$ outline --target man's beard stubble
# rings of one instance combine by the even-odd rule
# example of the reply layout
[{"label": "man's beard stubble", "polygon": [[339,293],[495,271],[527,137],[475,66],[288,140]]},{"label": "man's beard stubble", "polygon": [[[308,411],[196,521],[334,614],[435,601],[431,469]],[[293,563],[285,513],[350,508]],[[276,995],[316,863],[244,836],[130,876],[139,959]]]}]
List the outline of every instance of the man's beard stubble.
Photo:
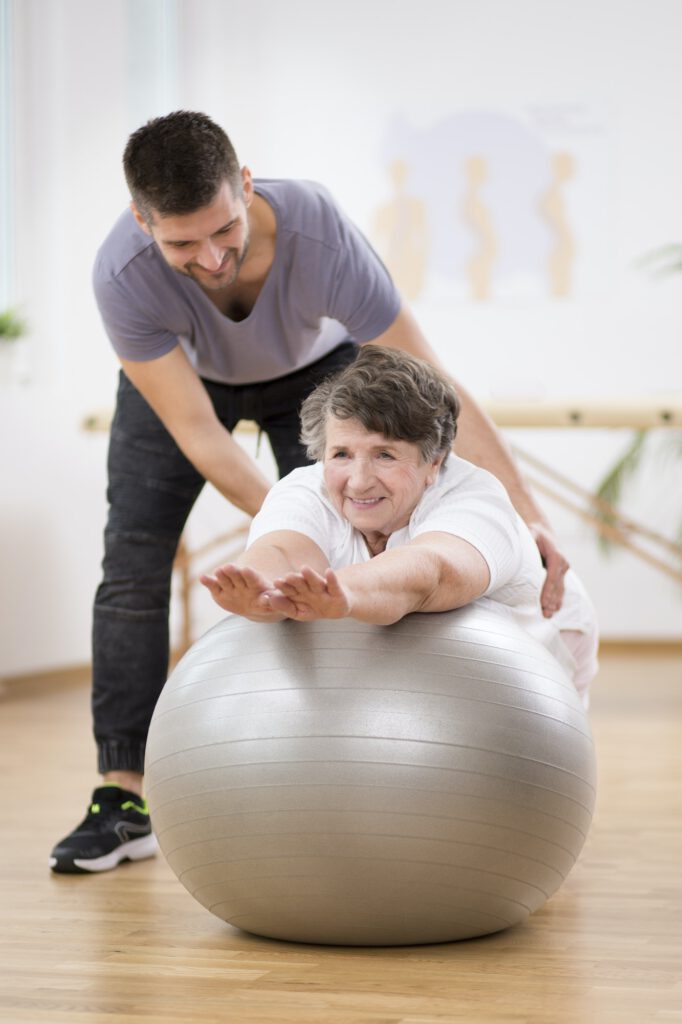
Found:
[{"label": "man's beard stubble", "polygon": [[177,272],[189,277],[206,290],[221,290],[232,285],[236,282],[241,268],[248,252],[250,238],[247,236],[241,250],[230,248],[227,252],[228,262],[232,263],[233,271],[228,281],[211,281],[211,272],[202,268],[199,274],[194,273],[191,265],[183,267],[173,267]]}]

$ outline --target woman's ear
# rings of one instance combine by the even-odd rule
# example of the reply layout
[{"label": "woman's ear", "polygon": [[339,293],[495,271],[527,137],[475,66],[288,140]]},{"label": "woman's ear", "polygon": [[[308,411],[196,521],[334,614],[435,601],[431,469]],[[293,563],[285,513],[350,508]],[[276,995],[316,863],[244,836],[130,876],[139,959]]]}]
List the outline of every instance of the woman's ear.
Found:
[{"label": "woman's ear", "polygon": [[428,485],[433,484],[437,478],[445,456],[444,454],[439,454],[431,463],[427,475],[426,481]]}]

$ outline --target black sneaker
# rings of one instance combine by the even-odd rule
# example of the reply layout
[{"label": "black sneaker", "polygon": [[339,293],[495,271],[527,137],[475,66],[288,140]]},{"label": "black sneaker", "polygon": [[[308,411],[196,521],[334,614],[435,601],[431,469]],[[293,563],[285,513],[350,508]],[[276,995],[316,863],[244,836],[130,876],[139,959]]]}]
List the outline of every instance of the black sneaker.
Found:
[{"label": "black sneaker", "polygon": [[51,854],[49,864],[53,871],[63,873],[82,873],[106,871],[115,868],[122,860],[138,860],[153,856],[158,848],[152,830],[146,801],[132,792],[126,790],[115,784],[106,784],[94,790],[91,804],[84,820],[67,836],[56,845]]}]

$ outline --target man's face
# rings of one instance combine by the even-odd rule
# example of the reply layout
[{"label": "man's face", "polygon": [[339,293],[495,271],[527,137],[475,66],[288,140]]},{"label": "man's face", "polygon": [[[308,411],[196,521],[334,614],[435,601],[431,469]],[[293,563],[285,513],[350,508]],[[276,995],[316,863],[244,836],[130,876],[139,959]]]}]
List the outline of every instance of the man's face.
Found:
[{"label": "man's face", "polygon": [[150,223],[145,222],[133,204],[132,209],[138,223],[153,238],[169,266],[177,272],[190,277],[206,290],[218,290],[234,283],[248,251],[249,237],[248,207],[253,193],[250,176],[246,173],[242,195],[235,196],[231,184],[225,180],[212,203],[191,213],[164,216],[154,212]]}]

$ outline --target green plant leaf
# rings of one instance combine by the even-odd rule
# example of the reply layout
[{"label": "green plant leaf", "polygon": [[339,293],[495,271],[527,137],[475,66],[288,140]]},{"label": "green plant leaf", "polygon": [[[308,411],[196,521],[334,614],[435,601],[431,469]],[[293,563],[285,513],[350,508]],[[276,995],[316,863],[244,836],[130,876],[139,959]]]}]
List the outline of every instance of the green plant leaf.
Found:
[{"label": "green plant leaf", "polygon": [[0,313],[0,338],[12,340],[22,336],[26,331],[26,324],[24,320],[18,316],[14,310],[7,310]]},{"label": "green plant leaf", "polygon": [[[607,502],[614,507],[619,503],[626,483],[635,473],[638,469],[647,440],[648,430],[638,430],[635,434],[627,447],[607,473],[599,484],[595,492],[597,497]],[[616,521],[613,516],[606,512],[597,510],[597,515],[600,520],[612,526],[616,526]],[[614,542],[600,535],[599,544],[603,551],[611,551]]]},{"label": "green plant leaf", "polygon": [[646,253],[635,262],[635,266],[641,269],[649,269],[655,276],[659,276],[682,271],[682,244],[675,243],[663,246]]}]

